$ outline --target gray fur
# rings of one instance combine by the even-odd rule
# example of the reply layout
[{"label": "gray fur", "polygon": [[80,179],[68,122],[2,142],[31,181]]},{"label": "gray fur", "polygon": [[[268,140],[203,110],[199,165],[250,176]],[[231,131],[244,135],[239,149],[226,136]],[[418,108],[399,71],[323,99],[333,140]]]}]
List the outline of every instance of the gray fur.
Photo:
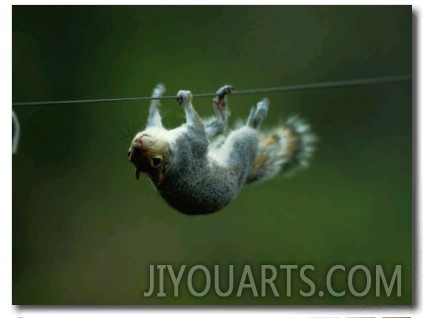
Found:
[{"label": "gray fur", "polygon": [[[205,128],[206,134],[209,141],[213,141],[217,136],[225,132],[227,125],[228,118],[230,114],[228,107],[228,103],[227,94],[232,93],[232,87],[229,85],[225,85],[216,91],[217,96],[213,100],[213,108],[215,116],[203,121]],[[224,105],[223,110],[220,106],[220,101],[223,101]]]},{"label": "gray fur", "polygon": [[[160,105],[160,101],[155,99],[154,99],[152,100],[151,101],[149,111],[149,115],[147,121],[146,127],[164,127],[162,126],[161,117],[159,111]],[[152,97],[161,97],[164,93],[166,90],[165,86],[161,83],[159,83],[154,89],[152,95]]]},{"label": "gray fur", "polygon": [[[299,147],[291,161],[286,161],[284,156],[288,145],[286,140],[281,140],[262,149],[258,147],[259,128],[268,111],[268,99],[262,99],[250,113],[246,125],[242,125],[225,136],[229,112],[226,94],[231,92],[231,86],[224,86],[217,91],[218,96],[213,100],[214,117],[208,120],[202,120],[195,110],[191,102],[192,97],[190,91],[179,91],[177,98],[186,115],[186,123],[178,128],[171,130],[164,129],[161,123],[158,100],[151,103],[146,130],[138,135],[155,132],[157,137],[167,141],[170,151],[170,157],[165,166],[166,176],[160,184],[156,184],[155,179],[151,174],[153,184],[167,203],[182,213],[194,215],[212,213],[221,209],[231,202],[239,193],[244,185],[249,182],[263,180],[270,178],[282,171],[293,171],[293,165],[305,165],[311,155],[314,138],[305,122],[296,117],[289,118],[285,125],[291,128],[299,139]],[[255,158],[261,152],[265,152],[267,159],[266,164],[254,171],[252,166]],[[164,90],[164,86],[158,85],[152,94],[160,97]]]},{"label": "gray fur", "polygon": [[182,133],[176,134],[171,151],[173,157],[167,171],[167,177],[163,183],[157,187],[160,194],[174,208],[186,214],[205,214],[214,212],[222,208],[237,196],[246,181],[250,166],[257,153],[257,131],[247,125],[230,133],[220,147],[210,147],[205,127],[191,103],[191,93],[187,91],[180,91],[178,95],[186,113],[187,123],[179,128]]},{"label": "gray fur", "polygon": [[269,105],[269,101],[266,97],[264,99],[257,103],[257,107],[252,108],[250,112],[249,116],[247,120],[247,125],[254,128],[255,129],[259,129],[262,122],[265,118],[267,114]]}]

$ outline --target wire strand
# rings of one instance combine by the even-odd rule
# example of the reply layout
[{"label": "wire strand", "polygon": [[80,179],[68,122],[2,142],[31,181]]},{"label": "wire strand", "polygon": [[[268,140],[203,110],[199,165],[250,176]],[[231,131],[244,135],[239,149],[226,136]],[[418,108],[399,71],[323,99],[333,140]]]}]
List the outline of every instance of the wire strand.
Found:
[{"label": "wire strand", "polygon": [[[391,76],[371,78],[336,81],[313,83],[264,88],[232,91],[232,95],[254,94],[259,93],[285,92],[290,91],[332,88],[367,85],[382,84],[399,83],[397,82],[411,81],[412,75],[406,75]],[[73,100],[52,101],[18,102],[12,103],[12,106],[25,106],[48,105],[73,104],[94,103],[120,102],[139,101],[146,101],[154,99],[159,100],[176,99],[176,96],[164,96],[160,97],[139,97],[117,98],[89,99]],[[199,98],[208,97],[215,97],[217,93],[205,93],[203,94],[193,94],[193,97]]]}]

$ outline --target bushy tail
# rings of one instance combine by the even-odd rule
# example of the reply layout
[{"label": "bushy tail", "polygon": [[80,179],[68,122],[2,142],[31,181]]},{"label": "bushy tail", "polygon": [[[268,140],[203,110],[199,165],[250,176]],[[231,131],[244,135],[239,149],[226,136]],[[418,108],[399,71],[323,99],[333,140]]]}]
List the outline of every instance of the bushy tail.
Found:
[{"label": "bushy tail", "polygon": [[314,151],[314,145],[317,139],[311,130],[309,125],[302,119],[297,116],[292,116],[284,123],[280,125],[268,134],[260,133],[258,143],[259,151],[253,163],[247,179],[247,183],[267,180],[282,172],[285,175],[291,175],[300,169],[308,167],[309,161]]}]

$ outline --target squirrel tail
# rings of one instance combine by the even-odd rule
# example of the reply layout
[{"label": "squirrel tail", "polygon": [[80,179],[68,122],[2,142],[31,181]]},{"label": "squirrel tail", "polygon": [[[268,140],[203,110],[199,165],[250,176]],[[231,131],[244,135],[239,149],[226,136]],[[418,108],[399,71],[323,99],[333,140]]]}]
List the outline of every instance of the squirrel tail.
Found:
[{"label": "squirrel tail", "polygon": [[314,147],[317,137],[313,134],[309,125],[304,120],[297,116],[291,116],[284,122],[267,134],[260,132],[258,140],[258,152],[256,157],[253,162],[246,182],[249,183],[263,181],[271,178],[282,172],[286,177],[292,175],[297,171],[308,167],[309,161],[315,149]]}]

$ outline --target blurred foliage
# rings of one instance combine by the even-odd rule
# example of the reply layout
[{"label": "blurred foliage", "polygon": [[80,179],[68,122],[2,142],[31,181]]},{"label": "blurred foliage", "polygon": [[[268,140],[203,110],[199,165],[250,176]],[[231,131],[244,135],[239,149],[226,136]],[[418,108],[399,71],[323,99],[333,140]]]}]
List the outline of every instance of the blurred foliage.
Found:
[{"label": "blurred foliage", "polygon": [[[154,191],[147,180],[136,181],[126,155],[132,135],[144,126],[148,107],[146,102],[20,107],[15,109],[23,126],[19,153],[13,157],[13,304],[305,304],[375,305],[412,304],[412,85],[403,83],[268,94],[271,106],[264,128],[293,113],[299,113],[310,122],[321,139],[310,169],[293,178],[279,178],[257,185],[247,186],[232,204],[218,213],[208,216],[190,217],[172,210]],[[157,82],[165,82],[171,96],[181,89],[189,89],[196,93],[212,92],[225,83],[244,89],[412,73],[412,15],[410,6],[34,6],[13,6],[13,101],[28,101],[147,96]],[[149,264],[204,265],[211,269],[217,263],[225,272],[229,263],[236,266],[235,280],[238,285],[244,264],[252,264],[255,275],[261,264],[311,264],[317,268],[309,277],[323,287],[327,268],[340,263],[348,268],[361,263],[372,270],[378,263],[391,270],[397,263],[402,265],[402,297],[375,297],[375,287],[366,297],[356,298],[348,292],[341,299],[330,296],[303,298],[298,291],[298,285],[305,290],[309,287],[296,279],[291,297],[284,297],[284,273],[279,274],[277,285],[282,297],[253,298],[247,290],[241,298],[216,296],[214,290],[203,298],[192,297],[184,283],[179,298],[172,297],[173,288],[168,278],[166,298],[144,298],[142,293],[148,289]],[[265,95],[230,96],[232,120],[246,117],[250,107]],[[174,101],[164,101],[162,110],[166,127],[174,127],[184,121],[183,113]],[[210,99],[195,99],[195,106],[201,115],[208,116],[212,111]],[[344,287],[345,273],[337,275],[337,291]]]}]

